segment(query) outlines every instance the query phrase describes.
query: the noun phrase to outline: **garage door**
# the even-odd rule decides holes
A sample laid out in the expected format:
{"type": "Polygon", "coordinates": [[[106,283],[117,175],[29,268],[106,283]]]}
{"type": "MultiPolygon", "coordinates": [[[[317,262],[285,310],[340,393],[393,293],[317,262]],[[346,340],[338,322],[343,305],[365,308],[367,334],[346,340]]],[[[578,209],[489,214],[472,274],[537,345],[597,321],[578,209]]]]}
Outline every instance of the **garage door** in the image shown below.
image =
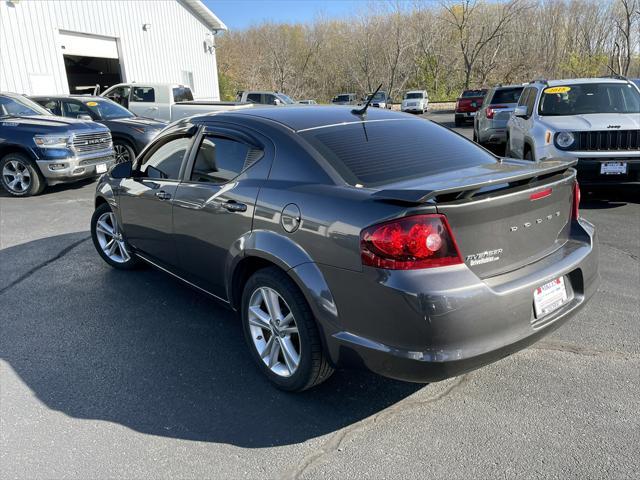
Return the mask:
{"type": "Polygon", "coordinates": [[[96,36],[71,32],[67,32],[59,31],[62,50],[63,55],[70,55],[88,57],[110,58],[114,59],[118,59],[118,52],[116,39],[112,38],[96,36]]]}

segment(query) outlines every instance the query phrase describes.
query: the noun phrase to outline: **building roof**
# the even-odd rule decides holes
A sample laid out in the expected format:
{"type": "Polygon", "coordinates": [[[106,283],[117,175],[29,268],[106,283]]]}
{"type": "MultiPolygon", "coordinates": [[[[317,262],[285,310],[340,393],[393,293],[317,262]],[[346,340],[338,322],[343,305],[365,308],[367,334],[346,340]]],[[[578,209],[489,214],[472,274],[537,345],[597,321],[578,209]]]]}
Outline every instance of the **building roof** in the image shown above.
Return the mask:
{"type": "Polygon", "coordinates": [[[181,2],[187,6],[191,10],[212,30],[227,30],[227,26],[208,8],[204,5],[202,1],[198,0],[181,0],[181,2]]]}
{"type": "Polygon", "coordinates": [[[369,107],[364,118],[350,112],[354,106],[301,105],[287,105],[285,106],[273,106],[257,107],[232,111],[223,113],[230,115],[245,115],[259,117],[275,121],[288,127],[295,131],[299,131],[336,125],[376,121],[407,119],[416,118],[407,114],[396,112],[390,110],[373,107],[369,107]]]}

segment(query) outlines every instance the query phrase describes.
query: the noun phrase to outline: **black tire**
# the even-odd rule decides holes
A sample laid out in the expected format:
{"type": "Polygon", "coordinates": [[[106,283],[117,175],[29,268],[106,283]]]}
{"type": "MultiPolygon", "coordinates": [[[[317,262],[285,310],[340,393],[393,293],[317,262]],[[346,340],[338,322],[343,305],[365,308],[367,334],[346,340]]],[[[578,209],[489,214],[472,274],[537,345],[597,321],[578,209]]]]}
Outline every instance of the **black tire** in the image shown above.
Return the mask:
{"type": "Polygon", "coordinates": [[[113,144],[114,151],[116,159],[116,164],[135,160],[136,155],[134,150],[130,143],[125,140],[119,139],[114,139],[113,144]]]}
{"type": "Polygon", "coordinates": [[[455,118],[455,125],[456,127],[460,127],[463,126],[464,122],[464,119],[461,117],[456,115],[455,118]]]}
{"type": "Polygon", "coordinates": [[[284,391],[299,392],[318,385],[330,377],[334,370],[328,360],[327,354],[324,350],[314,316],[302,292],[288,275],[277,267],[268,267],[258,271],[252,275],[244,286],[241,305],[241,314],[244,336],[252,357],[258,367],[276,387],[284,391]],[[297,368],[294,373],[287,377],[281,376],[275,373],[264,363],[254,343],[249,324],[249,304],[251,297],[260,287],[267,287],[276,291],[285,301],[294,317],[299,334],[300,360],[297,368]]]}
{"type": "Polygon", "coordinates": [[[97,222],[101,216],[107,213],[114,213],[107,203],[103,203],[95,209],[91,219],[91,235],[95,248],[102,259],[111,266],[117,269],[126,270],[130,270],[138,267],[141,263],[140,259],[133,254],[131,249],[123,238],[122,241],[127,249],[129,255],[129,259],[125,261],[115,261],[106,254],[101,246],[97,231],[97,222]]]}
{"type": "Polygon", "coordinates": [[[17,152],[5,155],[0,161],[0,182],[5,190],[11,195],[17,197],[24,197],[37,195],[41,193],[46,186],[46,181],[40,171],[38,166],[29,158],[25,155],[17,152]],[[26,185],[20,181],[12,187],[12,183],[17,178],[10,174],[15,170],[25,182],[28,177],[28,184],[26,185]]]}
{"type": "Polygon", "coordinates": [[[532,151],[530,148],[526,147],[524,155],[524,160],[533,161],[531,162],[535,161],[532,151]]]}

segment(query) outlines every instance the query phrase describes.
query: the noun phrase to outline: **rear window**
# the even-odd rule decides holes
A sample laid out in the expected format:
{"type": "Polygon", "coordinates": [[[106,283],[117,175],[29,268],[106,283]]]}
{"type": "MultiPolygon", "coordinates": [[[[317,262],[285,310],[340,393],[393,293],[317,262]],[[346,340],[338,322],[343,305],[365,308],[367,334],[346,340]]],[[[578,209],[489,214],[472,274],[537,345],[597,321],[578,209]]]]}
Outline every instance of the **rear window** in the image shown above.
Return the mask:
{"type": "Polygon", "coordinates": [[[517,103],[522,93],[524,87],[518,87],[516,88],[511,88],[499,89],[495,91],[492,99],[491,100],[491,104],[510,103],[517,103]]]}
{"type": "Polygon", "coordinates": [[[407,179],[435,174],[483,164],[494,164],[498,159],[472,142],[445,128],[424,120],[412,119],[358,123],[310,130],[301,134],[338,172],[346,182],[352,185],[360,184],[367,187],[373,187],[407,179]]]}
{"type": "Polygon", "coordinates": [[[174,102],[178,103],[179,102],[190,101],[194,100],[192,93],[190,88],[186,87],[177,87],[173,89],[173,94],[174,102]]]}
{"type": "Polygon", "coordinates": [[[486,90],[466,90],[462,93],[461,97],[464,98],[478,97],[482,97],[486,94],[486,90]]]}

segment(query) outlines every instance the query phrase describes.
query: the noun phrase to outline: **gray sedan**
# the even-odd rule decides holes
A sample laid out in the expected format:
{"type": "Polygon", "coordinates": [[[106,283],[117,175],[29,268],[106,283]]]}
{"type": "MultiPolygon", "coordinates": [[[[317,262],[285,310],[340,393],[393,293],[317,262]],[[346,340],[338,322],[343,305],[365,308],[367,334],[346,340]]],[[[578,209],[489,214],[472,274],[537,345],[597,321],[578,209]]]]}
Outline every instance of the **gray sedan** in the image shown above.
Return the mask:
{"type": "Polygon", "coordinates": [[[484,102],[482,106],[478,111],[474,119],[474,126],[473,139],[481,145],[490,144],[502,144],[506,142],[507,134],[507,123],[517,104],[524,87],[521,85],[514,85],[512,86],[498,86],[491,89],[487,94],[484,102]]]}
{"type": "Polygon", "coordinates": [[[444,379],[495,361],[530,344],[571,318],[591,298],[598,284],[598,257],[594,226],[578,214],[579,193],[572,162],[552,161],[537,164],[520,160],[501,159],[447,129],[423,119],[381,109],[354,110],[350,107],[290,106],[279,108],[257,108],[189,118],[168,127],[134,161],[117,165],[98,183],[90,231],[100,257],[114,268],[130,269],[144,263],[153,265],[239,312],[249,353],[258,368],[279,388],[296,392],[319,384],[338,367],[363,367],[392,378],[425,383],[444,379]]]}

